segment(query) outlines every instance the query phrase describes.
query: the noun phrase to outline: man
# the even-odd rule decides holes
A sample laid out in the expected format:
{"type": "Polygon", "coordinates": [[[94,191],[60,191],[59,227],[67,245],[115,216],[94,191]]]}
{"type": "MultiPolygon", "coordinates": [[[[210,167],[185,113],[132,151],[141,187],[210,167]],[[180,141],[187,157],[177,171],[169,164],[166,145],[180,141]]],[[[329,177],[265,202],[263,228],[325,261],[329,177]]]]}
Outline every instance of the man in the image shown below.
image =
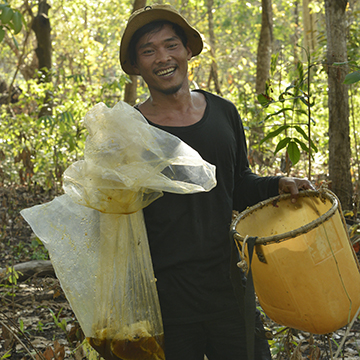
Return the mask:
{"type": "MultiPolygon", "coordinates": [[[[209,360],[224,360],[247,359],[245,324],[237,303],[229,276],[230,258],[229,228],[233,209],[241,211],[247,207],[283,191],[291,193],[295,202],[299,189],[311,189],[311,184],[306,180],[282,177],[260,177],[252,173],[248,164],[246,143],[242,122],[234,105],[225,99],[201,90],[190,91],[188,80],[188,60],[201,52],[203,45],[200,34],[174,9],[168,5],[153,5],[137,11],[130,17],[120,45],[120,60],[123,70],[128,74],[140,75],[147,84],[150,92],[149,98],[136,107],[151,124],[177,136],[200,153],[205,160],[216,166],[217,185],[211,192],[186,195],[180,195],[168,193],[144,209],[144,213],[162,312],[165,337],[165,354],[167,360],[203,360],[205,353],[209,360]]],[[[271,358],[266,340],[256,336],[255,359],[262,360],[271,358]]]]}

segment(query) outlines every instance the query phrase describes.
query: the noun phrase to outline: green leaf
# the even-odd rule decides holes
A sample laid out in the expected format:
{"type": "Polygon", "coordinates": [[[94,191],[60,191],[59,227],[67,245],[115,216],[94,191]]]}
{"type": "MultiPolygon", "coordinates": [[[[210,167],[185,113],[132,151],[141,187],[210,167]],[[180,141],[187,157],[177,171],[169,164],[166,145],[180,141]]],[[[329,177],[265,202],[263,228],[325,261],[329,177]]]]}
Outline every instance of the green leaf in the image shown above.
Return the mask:
{"type": "Polygon", "coordinates": [[[1,22],[4,24],[8,24],[11,20],[13,16],[13,10],[8,6],[7,6],[3,8],[2,11],[0,18],[1,22]]]}
{"type": "Polygon", "coordinates": [[[257,98],[259,102],[263,107],[266,107],[271,103],[275,101],[270,97],[264,94],[259,94],[257,97],[257,98]]]}
{"type": "Polygon", "coordinates": [[[288,137],[286,137],[283,139],[278,143],[274,153],[275,154],[286,146],[287,146],[291,139],[288,137]]]}
{"type": "Polygon", "coordinates": [[[308,139],[308,137],[304,130],[300,127],[301,126],[296,125],[294,127],[307,141],[308,139]]]}
{"type": "Polygon", "coordinates": [[[290,108],[286,108],[282,109],[274,113],[267,115],[265,119],[262,121],[266,121],[269,118],[273,116],[280,115],[278,114],[283,113],[287,111],[291,111],[294,109],[290,108]]]}
{"type": "Polygon", "coordinates": [[[14,44],[19,51],[19,49],[18,43],[14,36],[13,35],[12,37],[14,44]]]}
{"type": "Polygon", "coordinates": [[[299,97],[300,101],[302,101],[306,106],[310,106],[311,107],[310,103],[304,98],[306,97],[301,96],[299,97]]]}
{"type": "Polygon", "coordinates": [[[301,114],[305,115],[306,117],[308,115],[307,111],[306,111],[302,109],[296,109],[295,112],[301,114]]]}
{"type": "Polygon", "coordinates": [[[279,52],[275,54],[272,54],[271,58],[271,62],[270,71],[273,77],[273,75],[274,75],[276,71],[276,67],[279,55],[279,52]]]}
{"type": "Polygon", "coordinates": [[[22,319],[20,319],[19,322],[19,327],[22,332],[24,332],[24,324],[22,319]]]}
{"type": "Polygon", "coordinates": [[[331,65],[335,66],[346,65],[350,63],[347,61],[345,62],[335,62],[331,65]]]}
{"type": "Polygon", "coordinates": [[[1,358],[1,360],[6,359],[11,357],[13,355],[11,354],[13,350],[12,348],[6,352],[1,358]]]}
{"type": "Polygon", "coordinates": [[[290,141],[288,147],[287,146],[287,151],[289,155],[289,157],[293,164],[294,166],[300,159],[300,151],[295,141],[290,141]]]}
{"type": "Polygon", "coordinates": [[[356,71],[352,73],[346,75],[344,82],[344,84],[352,84],[357,82],[360,81],[360,71],[356,71]]]}
{"type": "Polygon", "coordinates": [[[18,34],[21,31],[22,27],[22,16],[20,12],[16,11],[15,11],[12,18],[12,21],[14,29],[14,34],[18,34]]]}
{"type": "Polygon", "coordinates": [[[284,125],[282,126],[281,126],[277,129],[267,134],[264,139],[261,140],[260,143],[261,144],[268,140],[268,139],[273,138],[280,134],[283,131],[290,127],[289,125],[284,125]]]}
{"type": "MultiPolygon", "coordinates": [[[[305,140],[309,141],[309,137],[308,136],[305,132],[300,126],[297,125],[293,127],[303,136],[305,140]]],[[[318,150],[316,146],[311,139],[310,144],[312,148],[313,148],[315,152],[318,152],[318,150]]]]}
{"type": "Polygon", "coordinates": [[[0,28],[0,44],[4,38],[5,34],[5,31],[1,25],[0,28]]]}
{"type": "Polygon", "coordinates": [[[301,146],[302,150],[308,153],[309,153],[309,149],[307,145],[303,142],[297,138],[293,138],[294,142],[295,141],[301,146]]]}
{"type": "MultiPolygon", "coordinates": [[[[295,88],[295,85],[292,84],[290,85],[285,89],[284,94],[285,94],[289,93],[289,90],[295,88]]],[[[290,95],[294,95],[292,94],[290,92],[290,95]]]]}

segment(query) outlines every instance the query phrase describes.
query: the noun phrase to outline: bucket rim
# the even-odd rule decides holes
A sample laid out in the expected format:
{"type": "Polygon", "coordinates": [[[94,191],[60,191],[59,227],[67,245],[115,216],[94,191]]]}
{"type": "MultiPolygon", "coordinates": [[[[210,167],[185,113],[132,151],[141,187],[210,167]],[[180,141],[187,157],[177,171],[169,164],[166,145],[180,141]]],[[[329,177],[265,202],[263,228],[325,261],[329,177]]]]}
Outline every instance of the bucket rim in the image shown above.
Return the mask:
{"type": "MultiPolygon", "coordinates": [[[[273,243],[278,243],[298,236],[307,233],[322,224],[335,214],[339,207],[339,203],[337,198],[330,190],[326,189],[325,191],[307,190],[300,191],[298,197],[318,197],[322,201],[326,199],[330,200],[332,205],[330,209],[316,219],[309,223],[296,229],[276,235],[263,237],[258,237],[255,242],[255,245],[267,245],[273,243]]],[[[246,239],[236,231],[236,226],[239,222],[241,220],[257,210],[259,210],[271,203],[276,203],[279,201],[290,199],[291,195],[292,194],[289,193],[276,196],[260,202],[248,208],[237,215],[235,219],[231,222],[230,231],[235,241],[243,242],[246,239]]]]}

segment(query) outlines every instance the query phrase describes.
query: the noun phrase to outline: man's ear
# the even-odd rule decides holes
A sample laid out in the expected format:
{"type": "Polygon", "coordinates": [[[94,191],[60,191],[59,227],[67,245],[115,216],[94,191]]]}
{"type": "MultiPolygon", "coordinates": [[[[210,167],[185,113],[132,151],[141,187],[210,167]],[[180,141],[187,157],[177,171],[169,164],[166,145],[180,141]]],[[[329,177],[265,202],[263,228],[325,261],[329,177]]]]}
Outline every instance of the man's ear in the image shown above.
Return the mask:
{"type": "Polygon", "coordinates": [[[187,51],[188,53],[187,60],[189,61],[192,57],[192,52],[189,46],[186,46],[187,51]]]}
{"type": "Polygon", "coordinates": [[[140,75],[140,72],[135,62],[133,65],[132,63],[132,67],[136,75],[140,75]]]}

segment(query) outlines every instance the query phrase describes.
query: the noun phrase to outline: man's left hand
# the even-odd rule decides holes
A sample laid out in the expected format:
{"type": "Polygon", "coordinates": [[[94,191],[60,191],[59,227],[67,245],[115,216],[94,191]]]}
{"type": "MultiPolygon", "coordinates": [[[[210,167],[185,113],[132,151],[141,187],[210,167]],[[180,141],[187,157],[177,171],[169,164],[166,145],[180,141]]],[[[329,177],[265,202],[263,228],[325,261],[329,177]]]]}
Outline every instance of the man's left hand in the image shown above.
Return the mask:
{"type": "Polygon", "coordinates": [[[291,193],[291,200],[294,204],[297,200],[298,194],[299,194],[299,190],[315,190],[314,186],[307,179],[303,179],[291,177],[282,177],[279,181],[279,194],[284,193],[291,193]]]}

